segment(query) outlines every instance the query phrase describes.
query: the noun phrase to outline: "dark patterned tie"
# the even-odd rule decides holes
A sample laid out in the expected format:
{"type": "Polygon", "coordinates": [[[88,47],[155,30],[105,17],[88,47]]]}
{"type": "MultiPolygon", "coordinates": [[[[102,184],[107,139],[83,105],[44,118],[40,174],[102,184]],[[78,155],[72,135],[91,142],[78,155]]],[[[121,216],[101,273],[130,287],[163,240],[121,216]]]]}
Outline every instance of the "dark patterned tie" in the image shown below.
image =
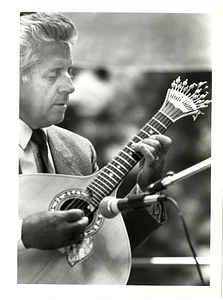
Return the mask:
{"type": "Polygon", "coordinates": [[[39,129],[35,130],[34,129],[32,135],[31,140],[38,145],[41,159],[42,165],[42,169],[43,173],[47,173],[48,171],[48,151],[46,141],[46,136],[43,130],[39,129]]]}

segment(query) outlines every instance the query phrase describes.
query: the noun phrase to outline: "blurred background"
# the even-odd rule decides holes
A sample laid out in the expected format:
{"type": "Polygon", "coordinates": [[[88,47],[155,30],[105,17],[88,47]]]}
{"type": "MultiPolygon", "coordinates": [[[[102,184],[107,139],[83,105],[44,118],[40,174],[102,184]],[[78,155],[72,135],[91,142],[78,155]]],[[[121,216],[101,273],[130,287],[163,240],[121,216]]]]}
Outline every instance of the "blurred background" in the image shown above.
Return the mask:
{"type": "MultiPolygon", "coordinates": [[[[207,81],[211,100],[212,74],[211,15],[198,13],[191,14],[163,13],[78,13],[63,13],[71,18],[76,25],[79,37],[74,50],[74,57],[75,61],[74,76],[75,91],[71,96],[65,120],[59,125],[86,137],[92,142],[97,152],[99,167],[104,167],[117,153],[153,116],[161,106],[165,98],[166,92],[173,80],[180,76],[182,80],[188,79],[189,83],[207,81]]],[[[134,256],[128,285],[202,285],[195,266],[191,264],[153,264],[151,258],[170,257],[184,258],[192,256],[181,222],[176,210],[171,204],[167,202],[168,222],[152,235],[149,239],[134,256]]],[[[188,227],[193,245],[198,257],[208,259],[210,255],[210,168],[203,171],[169,187],[164,193],[174,198],[178,202],[188,227]]],[[[172,140],[172,146],[167,158],[164,175],[168,171],[179,172],[202,161],[211,156],[211,105],[194,122],[191,116],[179,120],[169,128],[166,133],[172,140]]],[[[136,183],[137,165],[123,183],[118,192],[118,197],[124,197],[136,183]]],[[[209,285],[209,265],[202,264],[201,268],[205,283],[209,285]]]]}

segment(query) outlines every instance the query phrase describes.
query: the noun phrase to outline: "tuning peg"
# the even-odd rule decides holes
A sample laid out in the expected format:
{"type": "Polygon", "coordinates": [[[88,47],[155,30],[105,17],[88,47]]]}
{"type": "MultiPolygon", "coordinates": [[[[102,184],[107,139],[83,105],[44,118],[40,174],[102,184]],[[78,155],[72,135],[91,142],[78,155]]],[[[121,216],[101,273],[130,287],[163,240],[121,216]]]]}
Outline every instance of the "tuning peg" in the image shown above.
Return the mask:
{"type": "Polygon", "coordinates": [[[178,85],[181,81],[180,76],[178,76],[176,80],[176,82],[178,85]]]}
{"type": "MultiPolygon", "coordinates": [[[[197,88],[202,88],[203,86],[207,84],[207,81],[203,81],[205,82],[199,82],[197,88]]],[[[207,88],[208,88],[208,87],[207,86],[207,88]]]]}

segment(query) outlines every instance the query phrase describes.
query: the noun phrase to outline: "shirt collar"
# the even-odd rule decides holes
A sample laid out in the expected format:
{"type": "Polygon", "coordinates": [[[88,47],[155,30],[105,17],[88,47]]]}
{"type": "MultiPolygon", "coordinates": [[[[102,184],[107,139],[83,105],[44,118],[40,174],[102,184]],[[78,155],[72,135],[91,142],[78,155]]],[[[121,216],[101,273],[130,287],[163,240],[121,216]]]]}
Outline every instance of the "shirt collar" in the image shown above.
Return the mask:
{"type": "Polygon", "coordinates": [[[32,134],[32,129],[24,122],[20,119],[19,120],[19,145],[24,149],[26,148],[27,144],[28,144],[32,134]]]}
{"type": "MultiPolygon", "coordinates": [[[[24,149],[25,149],[30,140],[30,139],[32,135],[33,130],[23,121],[20,118],[19,120],[19,145],[24,149]]],[[[46,128],[41,128],[45,133],[46,133],[46,128]]]]}

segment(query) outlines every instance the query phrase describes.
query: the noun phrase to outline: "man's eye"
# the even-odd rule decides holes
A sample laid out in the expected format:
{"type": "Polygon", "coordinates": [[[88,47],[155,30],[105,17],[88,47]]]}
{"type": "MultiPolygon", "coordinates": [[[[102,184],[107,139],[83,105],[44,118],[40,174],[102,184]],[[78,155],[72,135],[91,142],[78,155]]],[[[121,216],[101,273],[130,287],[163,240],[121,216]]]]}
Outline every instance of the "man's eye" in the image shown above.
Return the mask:
{"type": "Polygon", "coordinates": [[[56,81],[57,77],[57,75],[49,75],[48,74],[47,79],[51,84],[52,81],[52,83],[56,81]]]}
{"type": "Polygon", "coordinates": [[[73,75],[73,68],[69,68],[71,69],[68,69],[68,73],[70,76],[72,80],[74,76],[73,75]]]}

